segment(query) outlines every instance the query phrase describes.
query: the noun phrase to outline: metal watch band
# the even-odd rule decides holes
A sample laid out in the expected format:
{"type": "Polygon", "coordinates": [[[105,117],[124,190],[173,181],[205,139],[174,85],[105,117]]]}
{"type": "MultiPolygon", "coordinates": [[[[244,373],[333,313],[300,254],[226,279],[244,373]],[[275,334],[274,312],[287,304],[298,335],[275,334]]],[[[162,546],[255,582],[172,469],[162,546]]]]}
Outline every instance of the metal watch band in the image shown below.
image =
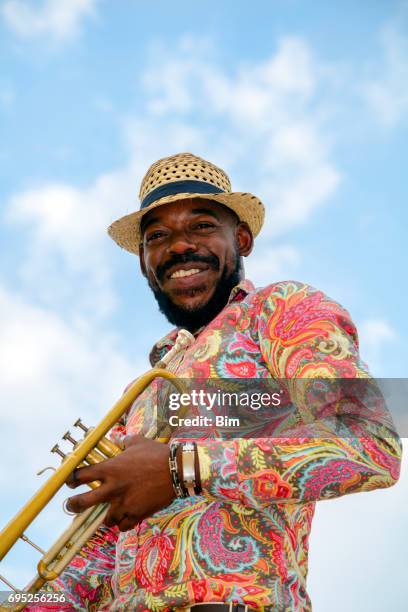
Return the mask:
{"type": "Polygon", "coordinates": [[[174,442],[170,444],[169,459],[169,467],[172,480],[173,487],[175,494],[178,498],[184,498],[188,496],[187,492],[182,486],[178,475],[178,471],[177,458],[176,456],[178,447],[180,446],[180,443],[174,442]]]}
{"type": "Polygon", "coordinates": [[[182,462],[183,484],[189,495],[192,496],[195,494],[195,490],[197,486],[195,472],[195,444],[193,443],[187,442],[182,444],[182,462]]]}

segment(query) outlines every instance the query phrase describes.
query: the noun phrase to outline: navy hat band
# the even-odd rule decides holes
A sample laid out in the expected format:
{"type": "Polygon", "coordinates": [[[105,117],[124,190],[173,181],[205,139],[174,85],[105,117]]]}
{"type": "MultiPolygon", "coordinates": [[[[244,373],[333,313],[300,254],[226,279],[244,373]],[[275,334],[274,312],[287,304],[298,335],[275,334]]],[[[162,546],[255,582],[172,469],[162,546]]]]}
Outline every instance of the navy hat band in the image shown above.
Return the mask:
{"type": "Polygon", "coordinates": [[[207,183],[203,181],[189,180],[184,180],[167,183],[158,187],[152,191],[142,200],[140,208],[141,209],[145,208],[160,198],[181,193],[191,193],[208,194],[225,193],[225,191],[218,187],[210,183],[207,183]]]}

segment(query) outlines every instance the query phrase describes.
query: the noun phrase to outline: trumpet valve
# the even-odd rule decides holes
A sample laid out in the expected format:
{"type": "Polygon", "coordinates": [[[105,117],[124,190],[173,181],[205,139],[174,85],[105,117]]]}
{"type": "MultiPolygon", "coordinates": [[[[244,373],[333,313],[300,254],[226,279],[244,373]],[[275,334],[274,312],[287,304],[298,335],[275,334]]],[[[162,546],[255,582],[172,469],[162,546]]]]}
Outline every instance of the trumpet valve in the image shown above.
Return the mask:
{"type": "Polygon", "coordinates": [[[106,456],[94,448],[94,449],[89,452],[85,458],[85,462],[86,462],[91,465],[93,465],[103,461],[106,460],[106,456]]]}
{"type": "Polygon", "coordinates": [[[58,444],[55,444],[51,450],[51,451],[49,452],[58,454],[62,459],[65,459],[66,455],[61,449],[60,449],[58,444]]]}
{"type": "Polygon", "coordinates": [[[74,447],[77,443],[77,442],[71,435],[70,431],[67,431],[62,437],[62,439],[71,442],[74,447]]]}
{"type": "Polygon", "coordinates": [[[101,451],[106,457],[111,458],[119,454],[120,454],[121,450],[117,445],[107,438],[103,437],[99,442],[97,445],[97,449],[101,451]]]}
{"type": "Polygon", "coordinates": [[[85,426],[80,418],[78,418],[76,422],[73,424],[74,426],[79,428],[86,433],[89,431],[89,428],[85,426]]]}

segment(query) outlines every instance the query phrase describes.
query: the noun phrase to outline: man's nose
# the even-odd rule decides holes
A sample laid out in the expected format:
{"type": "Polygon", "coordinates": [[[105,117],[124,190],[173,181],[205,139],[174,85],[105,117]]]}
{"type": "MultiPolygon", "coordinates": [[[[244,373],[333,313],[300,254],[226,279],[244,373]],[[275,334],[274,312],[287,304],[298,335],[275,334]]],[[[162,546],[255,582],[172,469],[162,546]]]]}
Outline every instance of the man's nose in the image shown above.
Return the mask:
{"type": "Polygon", "coordinates": [[[167,249],[169,253],[180,254],[190,251],[195,252],[199,246],[192,240],[186,232],[182,231],[173,234],[170,241],[167,249]]]}

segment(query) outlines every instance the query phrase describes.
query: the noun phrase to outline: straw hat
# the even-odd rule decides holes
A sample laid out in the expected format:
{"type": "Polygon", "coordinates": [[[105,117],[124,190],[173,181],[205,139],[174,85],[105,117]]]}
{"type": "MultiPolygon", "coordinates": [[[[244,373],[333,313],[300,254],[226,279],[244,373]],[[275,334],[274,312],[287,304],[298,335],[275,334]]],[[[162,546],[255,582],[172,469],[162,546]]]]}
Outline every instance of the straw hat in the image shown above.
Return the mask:
{"type": "Polygon", "coordinates": [[[140,225],[141,219],[148,211],[165,204],[190,198],[199,198],[218,202],[233,210],[240,220],[247,223],[254,237],[258,234],[263,224],[265,211],[264,206],[258,198],[248,193],[232,192],[229,178],[225,172],[213,164],[190,153],[181,153],[176,155],[158,160],[148,170],[142,181],[139,195],[140,201],[140,210],[122,217],[110,225],[108,232],[111,238],[120,246],[130,252],[138,254],[141,240],[140,225]]]}

